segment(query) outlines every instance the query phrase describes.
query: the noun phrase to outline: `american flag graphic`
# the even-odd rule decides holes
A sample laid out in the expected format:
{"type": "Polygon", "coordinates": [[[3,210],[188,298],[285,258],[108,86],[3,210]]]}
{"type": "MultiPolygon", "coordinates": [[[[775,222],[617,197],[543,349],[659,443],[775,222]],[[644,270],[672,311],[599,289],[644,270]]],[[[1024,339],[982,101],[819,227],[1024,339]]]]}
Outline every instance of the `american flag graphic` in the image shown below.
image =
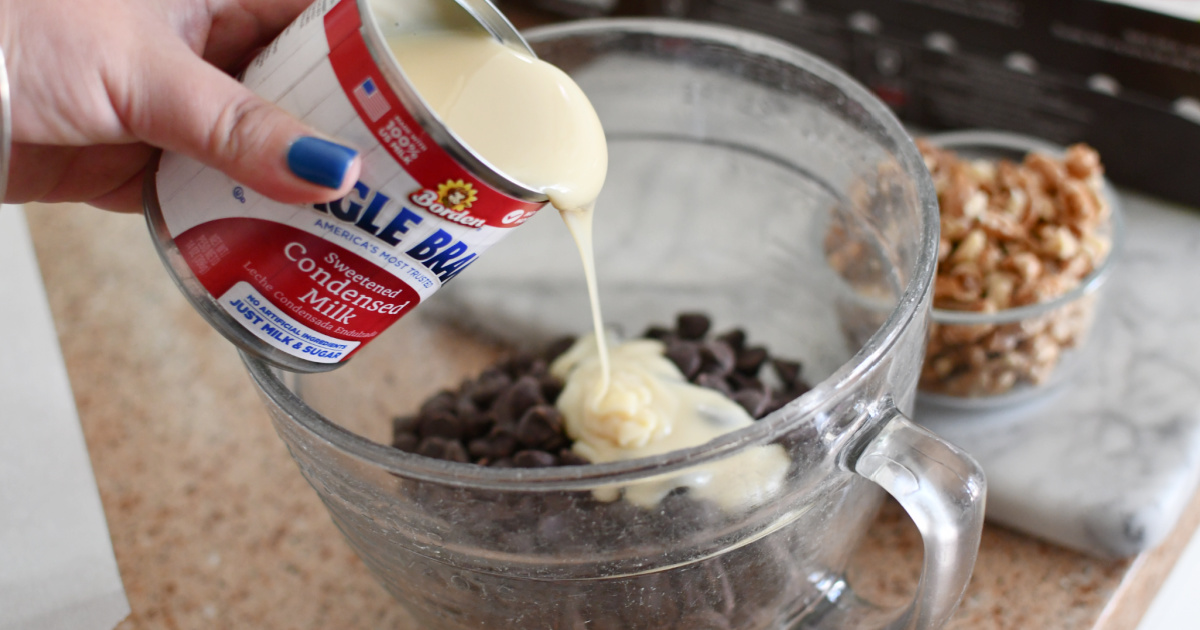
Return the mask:
{"type": "Polygon", "coordinates": [[[353,90],[353,94],[360,105],[367,114],[372,122],[376,122],[390,110],[390,105],[386,98],[379,90],[372,78],[368,78],[353,90]]]}

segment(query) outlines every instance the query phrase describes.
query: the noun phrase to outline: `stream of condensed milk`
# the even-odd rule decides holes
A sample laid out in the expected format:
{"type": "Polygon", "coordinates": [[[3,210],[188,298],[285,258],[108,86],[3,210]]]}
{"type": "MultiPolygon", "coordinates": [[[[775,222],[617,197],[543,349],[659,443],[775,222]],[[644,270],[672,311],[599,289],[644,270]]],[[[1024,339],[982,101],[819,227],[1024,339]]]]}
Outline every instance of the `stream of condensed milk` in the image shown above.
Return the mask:
{"type": "MultiPolygon", "coordinates": [[[[607,170],[607,146],[602,126],[588,98],[569,76],[554,66],[510,48],[481,32],[443,32],[397,37],[388,43],[406,76],[445,125],[493,167],[526,186],[544,193],[561,215],[575,241],[583,261],[593,320],[593,334],[584,337],[552,364],[551,373],[565,382],[557,404],[576,452],[595,463],[634,459],[699,445],[754,422],[740,405],[715,391],[691,384],[665,355],[660,341],[632,340],[609,347],[601,315],[592,244],[592,217],[607,170]]],[[[623,488],[626,500],[650,508],[674,488],[681,487],[732,510],[760,502],[781,488],[790,461],[781,445],[754,447],[712,463],[690,467],[679,475],[653,479],[623,488]]],[[[621,493],[615,488],[601,494],[614,501],[621,493]]]]}
{"type": "Polygon", "coordinates": [[[546,195],[562,217],[577,244],[584,265],[594,330],[601,343],[600,355],[605,367],[599,391],[607,390],[610,375],[592,252],[592,227],[595,202],[607,174],[607,146],[603,128],[589,100],[571,78],[555,66],[519,53],[485,33],[449,31],[393,38],[388,44],[408,79],[441,121],[488,163],[512,179],[546,195]]]}

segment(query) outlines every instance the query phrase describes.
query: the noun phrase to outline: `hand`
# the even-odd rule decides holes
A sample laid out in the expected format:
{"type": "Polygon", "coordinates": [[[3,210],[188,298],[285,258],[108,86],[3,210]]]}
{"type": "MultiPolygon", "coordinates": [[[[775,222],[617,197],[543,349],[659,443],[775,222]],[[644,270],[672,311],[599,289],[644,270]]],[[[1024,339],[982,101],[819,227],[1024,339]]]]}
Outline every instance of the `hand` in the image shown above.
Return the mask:
{"type": "Polygon", "coordinates": [[[286,203],[321,202],[344,196],[356,180],[362,162],[351,149],[310,139],[320,134],[246,89],[231,77],[298,15],[312,0],[0,0],[0,42],[7,62],[12,100],[14,142],[6,202],[83,201],[104,209],[140,211],[145,168],[157,161],[158,148],[182,153],[215,167],[263,194],[286,203]]]}

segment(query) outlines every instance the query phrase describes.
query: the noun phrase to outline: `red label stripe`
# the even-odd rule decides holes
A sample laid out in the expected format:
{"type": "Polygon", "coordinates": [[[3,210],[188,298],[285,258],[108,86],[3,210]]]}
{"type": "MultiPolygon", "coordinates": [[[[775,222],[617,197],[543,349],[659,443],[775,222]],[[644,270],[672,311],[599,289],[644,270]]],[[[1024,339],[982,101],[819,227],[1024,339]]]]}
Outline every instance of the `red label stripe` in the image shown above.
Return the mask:
{"type": "Polygon", "coordinates": [[[436,143],[401,103],[373,59],[362,35],[362,25],[355,0],[343,0],[326,15],[326,35],[331,45],[330,62],[342,88],[364,123],[398,163],[424,188],[435,191],[442,185],[458,181],[467,183],[474,189],[476,197],[466,210],[489,226],[506,228],[518,226],[544,205],[519,200],[482,183],[436,143]]]}

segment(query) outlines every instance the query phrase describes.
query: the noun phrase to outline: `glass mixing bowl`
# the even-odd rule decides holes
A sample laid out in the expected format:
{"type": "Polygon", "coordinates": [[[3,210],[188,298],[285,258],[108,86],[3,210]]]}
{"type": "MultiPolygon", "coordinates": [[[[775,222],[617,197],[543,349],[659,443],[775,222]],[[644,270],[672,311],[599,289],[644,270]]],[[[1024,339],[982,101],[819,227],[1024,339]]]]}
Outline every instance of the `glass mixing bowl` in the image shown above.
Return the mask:
{"type": "Polygon", "coordinates": [[[756,423],[701,446],[628,462],[532,469],[503,469],[429,459],[389,447],[390,417],[412,413],[428,397],[473,376],[506,351],[589,330],[590,322],[579,257],[558,217],[546,211],[521,228],[344,367],[329,373],[297,376],[245,357],[281,437],[351,545],[424,629],[497,628],[708,628],[941,628],[957,606],[972,570],[983,520],[985,479],[972,458],[904,418],[913,405],[926,335],[938,239],[937,200],[920,156],[902,127],[870,93],[824,62],[777,40],[729,28],[663,20],[621,19],[537,28],[526,35],[537,54],[571,73],[595,105],[610,139],[610,172],[596,215],[595,245],[606,324],[630,336],[685,311],[707,311],[718,328],[740,327],[775,355],[801,360],[812,389],[756,423]],[[844,582],[844,568],[887,491],[905,507],[922,533],[925,549],[923,570],[911,605],[892,610],[858,599],[844,582]],[[735,509],[720,508],[680,490],[650,508],[606,499],[624,488],[698,474],[706,464],[777,443],[791,460],[781,489],[735,509]]]}

